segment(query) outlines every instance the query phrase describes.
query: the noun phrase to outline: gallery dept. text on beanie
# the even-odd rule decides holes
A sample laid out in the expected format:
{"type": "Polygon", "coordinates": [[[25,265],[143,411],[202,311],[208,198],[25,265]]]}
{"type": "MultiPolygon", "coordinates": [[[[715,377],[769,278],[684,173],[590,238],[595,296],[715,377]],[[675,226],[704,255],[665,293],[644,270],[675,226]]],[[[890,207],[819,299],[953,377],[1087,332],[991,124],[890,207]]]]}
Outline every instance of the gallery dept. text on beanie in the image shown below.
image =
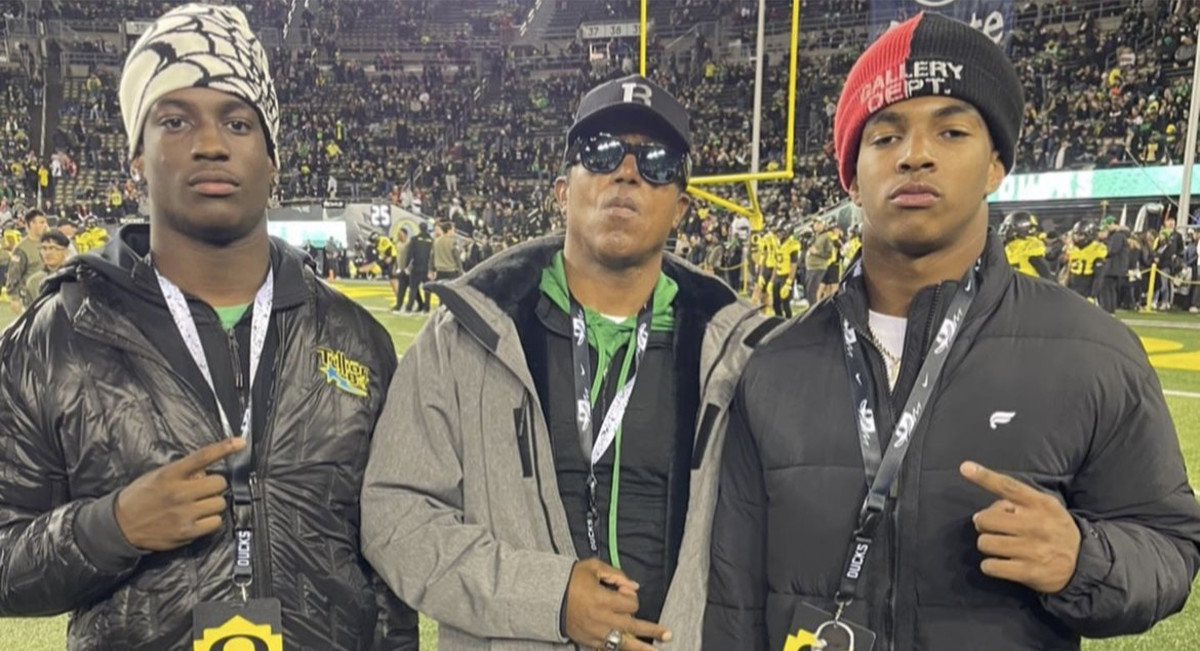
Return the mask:
{"type": "Polygon", "coordinates": [[[1005,169],[1011,171],[1024,108],[1023,90],[1015,69],[1001,48],[980,32],[963,23],[939,15],[924,12],[890,29],[868,48],[851,69],[841,94],[835,115],[834,138],[841,183],[847,190],[854,177],[863,127],[871,116],[890,105],[915,97],[940,96],[955,98],[973,105],[983,116],[1005,169]]]}

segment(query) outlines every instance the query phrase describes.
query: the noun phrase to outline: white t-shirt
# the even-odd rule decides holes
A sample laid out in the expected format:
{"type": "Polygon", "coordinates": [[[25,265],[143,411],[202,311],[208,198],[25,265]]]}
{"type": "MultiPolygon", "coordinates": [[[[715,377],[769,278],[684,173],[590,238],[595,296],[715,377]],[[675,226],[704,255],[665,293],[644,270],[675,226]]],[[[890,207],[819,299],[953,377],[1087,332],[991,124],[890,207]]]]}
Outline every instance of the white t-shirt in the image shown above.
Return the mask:
{"type": "Polygon", "coordinates": [[[883,314],[873,311],[869,311],[869,326],[877,341],[885,350],[887,354],[883,355],[889,378],[897,376],[899,371],[899,362],[902,358],[907,327],[907,319],[883,314]]]}

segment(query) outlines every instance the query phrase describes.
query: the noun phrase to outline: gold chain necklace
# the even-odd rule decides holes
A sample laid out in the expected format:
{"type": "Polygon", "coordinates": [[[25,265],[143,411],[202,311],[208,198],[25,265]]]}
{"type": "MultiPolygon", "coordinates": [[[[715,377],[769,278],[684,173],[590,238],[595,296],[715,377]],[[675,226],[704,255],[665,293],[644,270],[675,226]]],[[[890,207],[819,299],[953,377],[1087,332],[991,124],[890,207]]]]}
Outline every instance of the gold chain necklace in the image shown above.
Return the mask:
{"type": "Polygon", "coordinates": [[[870,341],[881,354],[884,358],[886,371],[889,384],[889,390],[894,388],[897,382],[901,364],[901,358],[891,353],[891,351],[882,345],[872,327],[868,326],[867,333],[870,341]]]}

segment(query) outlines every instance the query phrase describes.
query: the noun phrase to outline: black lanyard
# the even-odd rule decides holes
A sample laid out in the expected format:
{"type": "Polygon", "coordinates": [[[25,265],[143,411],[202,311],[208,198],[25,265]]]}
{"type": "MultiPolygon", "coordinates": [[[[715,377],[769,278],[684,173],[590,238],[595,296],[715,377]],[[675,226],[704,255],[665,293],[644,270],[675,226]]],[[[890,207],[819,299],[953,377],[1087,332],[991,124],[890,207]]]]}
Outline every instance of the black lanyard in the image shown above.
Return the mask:
{"type": "MultiPolygon", "coordinates": [[[[634,346],[634,374],[618,389],[603,418],[598,437],[593,432],[591,386],[594,380],[591,368],[584,310],[572,296],[571,306],[574,381],[576,400],[576,420],[581,449],[588,462],[588,476],[586,480],[588,503],[586,522],[589,547],[593,555],[598,552],[595,529],[599,514],[597,504],[595,466],[612,444],[618,433],[634,387],[648,341],[651,326],[653,297],[638,313],[637,325],[629,343],[634,346]]],[[[619,470],[614,462],[612,489],[610,493],[610,532],[614,531],[616,522],[613,517],[619,470]]],[[[613,543],[616,537],[610,535],[610,561],[619,568],[619,561],[613,543]]],[[[610,369],[615,358],[608,363],[610,369]]]]}
{"type": "MultiPolygon", "coordinates": [[[[976,294],[980,265],[978,261],[965,276],[950,304],[947,313],[928,352],[891,437],[888,450],[882,454],[876,426],[875,383],[865,358],[865,351],[854,328],[846,317],[842,317],[845,362],[850,380],[850,391],[869,490],[860,509],[856,529],[852,535],[836,598],[838,608],[836,620],[858,595],[857,589],[865,561],[881,521],[888,497],[897,479],[913,435],[936,388],[950,352],[958,336],[966,314],[976,294]]],[[[850,278],[861,274],[861,261],[847,276],[842,287],[850,278]]]]}

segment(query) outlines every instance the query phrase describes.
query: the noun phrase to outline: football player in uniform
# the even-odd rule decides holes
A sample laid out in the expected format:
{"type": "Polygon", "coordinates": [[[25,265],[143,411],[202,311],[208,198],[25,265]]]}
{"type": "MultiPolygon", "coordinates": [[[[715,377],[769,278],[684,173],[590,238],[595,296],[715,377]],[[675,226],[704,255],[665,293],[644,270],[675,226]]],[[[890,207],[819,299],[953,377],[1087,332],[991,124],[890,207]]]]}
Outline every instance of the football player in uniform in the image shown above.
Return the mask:
{"type": "Polygon", "coordinates": [[[780,220],[776,223],[774,236],[777,241],[774,252],[771,286],[772,305],[775,316],[789,319],[793,317],[791,302],[791,296],[795,281],[801,248],[800,242],[791,232],[784,220],[780,220]]]}
{"type": "Polygon", "coordinates": [[[1005,243],[1005,254],[1010,265],[1020,272],[1030,276],[1051,279],[1053,275],[1046,260],[1046,244],[1038,235],[1038,224],[1035,216],[1025,211],[1015,211],[1007,215],[1000,227],[999,232],[1005,243]]]}
{"type": "Polygon", "coordinates": [[[779,240],[775,233],[765,230],[758,234],[758,240],[755,251],[754,260],[757,269],[754,292],[751,303],[765,307],[770,304],[769,290],[776,250],[779,245],[779,240]]]}
{"type": "Polygon", "coordinates": [[[829,260],[829,265],[822,274],[821,284],[818,291],[818,301],[835,294],[841,277],[841,272],[844,261],[842,257],[842,248],[844,244],[842,240],[843,234],[841,226],[835,218],[830,218],[826,227],[830,237],[832,248],[829,260]]]}
{"type": "Polygon", "coordinates": [[[1102,275],[1100,271],[1107,255],[1107,247],[1098,240],[1098,227],[1094,221],[1081,221],[1076,223],[1071,232],[1072,247],[1068,253],[1069,274],[1067,286],[1083,296],[1094,301],[1097,295],[1102,275]]]}
{"type": "Polygon", "coordinates": [[[861,248],[862,242],[862,228],[861,224],[855,224],[849,227],[847,239],[842,248],[843,269],[843,273],[858,253],[861,248]]]}

